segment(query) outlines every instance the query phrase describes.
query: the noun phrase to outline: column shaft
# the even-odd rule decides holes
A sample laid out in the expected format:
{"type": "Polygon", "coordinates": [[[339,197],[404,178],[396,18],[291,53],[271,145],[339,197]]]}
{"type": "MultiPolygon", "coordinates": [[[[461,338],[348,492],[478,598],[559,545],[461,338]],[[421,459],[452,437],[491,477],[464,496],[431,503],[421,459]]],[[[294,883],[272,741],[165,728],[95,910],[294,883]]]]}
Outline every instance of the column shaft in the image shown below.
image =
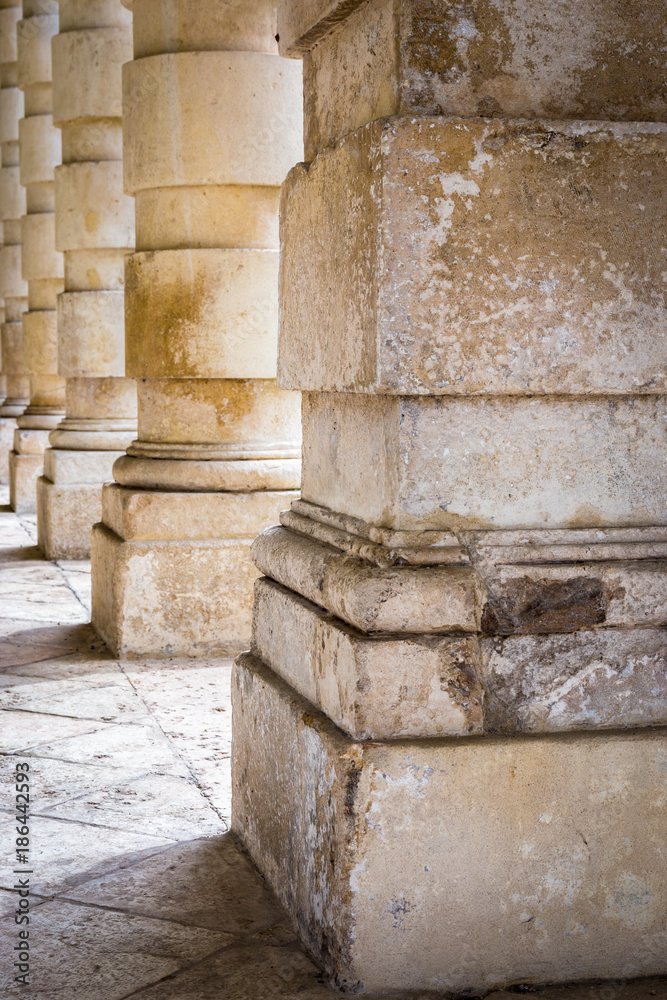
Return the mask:
{"type": "Polygon", "coordinates": [[[21,5],[5,1],[0,6],[0,224],[2,231],[0,254],[0,297],[3,302],[4,314],[0,335],[0,347],[2,382],[0,389],[0,482],[7,483],[9,479],[9,453],[12,449],[17,418],[29,403],[30,385],[25,369],[23,346],[22,315],[27,307],[27,286],[21,276],[20,220],[26,209],[25,192],[19,181],[19,144],[18,123],[23,114],[23,96],[17,85],[17,23],[21,17],[21,5]]]}
{"type": "Polygon", "coordinates": [[[52,121],[51,40],[58,30],[58,5],[50,0],[23,0],[23,18],[18,24],[18,84],[24,95],[25,117],[19,122],[19,158],[20,180],[26,191],[26,213],[21,220],[22,254],[22,275],[28,286],[28,309],[23,318],[24,363],[31,378],[30,403],[24,414],[18,418],[13,450],[10,456],[10,502],[14,510],[31,511],[36,510],[36,484],[43,467],[43,457],[50,432],[64,415],[65,383],[58,373],[56,298],[63,288],[64,269],[62,255],[55,250],[54,170],[61,158],[60,137],[52,121]]]}
{"type": "Polygon", "coordinates": [[[60,32],[53,40],[53,123],[62,130],[63,163],[55,171],[55,233],[57,250],[64,252],[65,290],[58,298],[58,373],[66,378],[66,418],[50,435],[51,447],[45,452],[44,473],[38,484],[38,534],[40,546],[50,558],[89,558],[91,526],[100,520],[102,484],[112,478],[112,465],[136,436],[136,384],[125,376],[124,311],[124,261],[134,244],[134,205],[124,193],[122,175],[122,64],[132,58],[131,14],[116,0],[91,5],[80,0],[61,1],[60,32]]]}
{"type": "Polygon", "coordinates": [[[199,655],[242,648],[249,636],[252,586],[256,573],[248,555],[253,535],[275,519],[299,481],[299,396],[275,388],[278,279],[278,206],[280,182],[300,154],[300,67],[277,56],[274,4],[265,0],[246,6],[215,0],[134,0],[134,61],[125,66],[123,116],[126,191],[135,196],[136,250],[126,264],[127,374],[138,379],[138,438],[114,467],[115,484],[103,490],[103,520],[93,535],[93,622],[112,648],[125,656],[138,653],[199,655]]]}
{"type": "Polygon", "coordinates": [[[339,986],[352,993],[436,992],[475,995],[507,985],[640,976],[664,972],[664,762],[667,713],[665,598],[667,578],[665,272],[667,132],[658,10],[595,0],[575,4],[372,0],[364,3],[280,0],[278,29],[283,52],[304,58],[306,163],[291,171],[282,195],[280,385],[303,392],[303,496],[253,546],[258,568],[252,650],[237,660],[234,679],[233,825],[290,912],[302,939],[339,986]]]}

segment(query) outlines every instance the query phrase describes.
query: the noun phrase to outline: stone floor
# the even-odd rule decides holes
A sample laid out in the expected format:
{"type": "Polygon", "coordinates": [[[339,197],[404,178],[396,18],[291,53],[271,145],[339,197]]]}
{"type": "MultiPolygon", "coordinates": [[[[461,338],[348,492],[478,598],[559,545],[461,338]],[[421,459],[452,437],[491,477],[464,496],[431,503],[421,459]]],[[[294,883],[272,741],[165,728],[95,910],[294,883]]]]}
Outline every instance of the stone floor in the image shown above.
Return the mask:
{"type": "MultiPolygon", "coordinates": [[[[280,910],[258,874],[227,832],[230,812],[230,754],[229,660],[119,662],[111,658],[89,625],[90,575],[86,563],[48,563],[36,547],[35,520],[10,513],[6,491],[0,493],[0,747],[3,794],[0,800],[0,856],[3,860],[0,884],[0,1000],[19,996],[29,1000],[330,1000],[337,998],[299,947],[280,910]],[[14,768],[17,761],[29,763],[31,776],[30,921],[31,981],[27,987],[13,983],[13,949],[18,940],[14,918],[19,896],[14,888],[14,768]]],[[[641,982],[596,984],[532,992],[531,997],[552,1000],[667,1000],[667,981],[647,980],[641,982]]],[[[495,1000],[517,994],[493,993],[495,1000]]]]}

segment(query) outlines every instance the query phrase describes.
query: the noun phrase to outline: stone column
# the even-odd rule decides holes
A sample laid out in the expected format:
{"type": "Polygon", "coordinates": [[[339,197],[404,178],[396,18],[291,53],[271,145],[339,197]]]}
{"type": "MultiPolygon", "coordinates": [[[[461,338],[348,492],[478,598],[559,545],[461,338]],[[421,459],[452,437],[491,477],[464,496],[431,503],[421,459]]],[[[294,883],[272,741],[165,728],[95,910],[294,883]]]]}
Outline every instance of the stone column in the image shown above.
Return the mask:
{"type": "Polygon", "coordinates": [[[55,169],[56,248],[65,254],[65,290],[58,299],[58,351],[60,375],[66,377],[66,418],[50,436],[51,447],[45,453],[44,474],[37,483],[39,544],[49,558],[89,558],[91,526],[100,519],[102,484],[112,478],[112,465],[136,436],[136,384],[124,376],[124,258],[134,244],[134,204],[123,192],[122,167],[122,64],[132,58],[131,14],[116,0],[105,0],[91,5],[89,0],[60,0],[60,32],[53,41],[53,123],[62,129],[63,164],[55,169]]]}
{"type": "Polygon", "coordinates": [[[476,995],[511,984],[654,975],[667,971],[664,919],[666,885],[665,766],[667,723],[665,289],[667,137],[661,22],[638,6],[610,0],[499,2],[280,0],[279,37],[285,55],[304,55],[306,165],[295,167],[283,188],[279,384],[304,393],[303,498],[254,544],[255,563],[266,576],[257,583],[252,651],[237,660],[234,682],[233,826],[289,911],[307,948],[348,993],[434,991],[476,995]]]}
{"type": "Polygon", "coordinates": [[[21,217],[26,211],[25,192],[19,181],[19,163],[18,123],[23,114],[23,96],[17,85],[17,23],[21,16],[21,6],[4,0],[0,5],[0,223],[2,231],[0,254],[0,294],[4,307],[4,316],[1,328],[0,349],[2,380],[0,387],[0,482],[7,483],[9,478],[9,453],[12,447],[17,418],[29,403],[30,386],[24,365],[21,316],[27,307],[27,286],[21,276],[21,217]]]}
{"type": "Polygon", "coordinates": [[[42,471],[44,451],[48,443],[49,431],[55,428],[64,414],[65,382],[58,374],[56,297],[63,288],[63,259],[55,248],[54,187],[54,169],[61,159],[60,136],[52,122],[51,40],[58,30],[58,6],[53,0],[23,0],[23,20],[18,23],[18,84],[24,94],[25,116],[19,124],[20,180],[26,191],[27,213],[21,220],[22,244],[22,274],[28,285],[28,309],[23,318],[23,336],[26,369],[31,377],[30,403],[24,414],[18,418],[13,450],[10,454],[10,503],[14,510],[27,512],[36,510],[36,481],[42,471]]]}
{"type": "Polygon", "coordinates": [[[278,391],[275,386],[278,282],[278,204],[280,183],[302,154],[300,66],[277,55],[274,3],[270,0],[134,0],[134,61],[125,67],[123,117],[126,190],[135,196],[136,251],[126,262],[126,374],[138,379],[138,438],[114,467],[115,484],[103,489],[103,522],[93,532],[93,623],[110,647],[120,655],[198,655],[242,649],[249,639],[253,579],[258,575],[248,555],[253,535],[274,521],[300,480],[298,394],[278,391]]]}

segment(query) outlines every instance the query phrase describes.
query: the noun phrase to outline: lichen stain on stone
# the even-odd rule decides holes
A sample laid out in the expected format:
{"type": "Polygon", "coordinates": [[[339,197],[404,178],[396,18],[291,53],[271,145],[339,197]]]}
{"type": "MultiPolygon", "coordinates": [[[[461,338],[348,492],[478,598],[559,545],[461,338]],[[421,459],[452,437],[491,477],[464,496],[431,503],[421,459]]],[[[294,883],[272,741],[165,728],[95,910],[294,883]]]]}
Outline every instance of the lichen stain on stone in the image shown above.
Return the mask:
{"type": "Polygon", "coordinates": [[[491,590],[483,610],[481,623],[482,631],[488,634],[508,635],[570,632],[604,623],[610,598],[599,579],[578,577],[567,580],[534,580],[528,577],[505,582],[500,593],[495,593],[491,590]]]}

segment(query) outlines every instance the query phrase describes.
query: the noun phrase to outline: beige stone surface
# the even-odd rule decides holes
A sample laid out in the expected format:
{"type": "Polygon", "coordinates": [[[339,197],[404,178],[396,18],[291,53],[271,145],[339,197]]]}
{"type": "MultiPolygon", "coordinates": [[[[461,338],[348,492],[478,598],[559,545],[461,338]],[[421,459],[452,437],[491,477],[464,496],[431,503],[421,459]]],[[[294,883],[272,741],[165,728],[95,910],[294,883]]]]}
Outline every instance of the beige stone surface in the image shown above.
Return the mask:
{"type": "Polygon", "coordinates": [[[480,676],[485,692],[485,719],[488,729],[499,732],[556,732],[560,730],[627,728],[667,724],[667,629],[622,629],[618,628],[560,634],[486,638],[482,640],[480,676]]]}
{"type": "Polygon", "coordinates": [[[179,377],[141,380],[137,387],[139,414],[139,433],[141,445],[163,446],[166,452],[177,457],[179,447],[187,453],[188,443],[202,447],[208,458],[300,457],[301,427],[300,397],[298,393],[279,390],[273,379],[191,379],[179,377]]]}
{"type": "Polygon", "coordinates": [[[42,475],[37,481],[38,544],[48,559],[90,559],[90,536],[93,525],[102,518],[101,485],[82,482],[66,484],[54,482],[42,475]]]}
{"type": "Polygon", "coordinates": [[[12,450],[14,433],[16,428],[16,423],[14,418],[13,417],[0,417],[0,483],[4,484],[9,482],[9,452],[12,450]]]}
{"type": "MultiPolygon", "coordinates": [[[[124,100],[124,164],[126,192],[134,194],[145,188],[229,184],[279,186],[287,173],[301,157],[301,66],[262,52],[228,50],[169,53],[136,60],[123,68],[124,100]],[[178,115],[173,102],[178,93],[178,115]],[[171,123],[169,129],[162,128],[165,121],[171,123]]],[[[211,32],[209,44],[218,48],[217,36],[211,32]]]]}
{"type": "Polygon", "coordinates": [[[665,392],[663,260],[652,249],[652,232],[662,227],[666,132],[664,125],[541,121],[525,122],[404,117],[383,120],[356,131],[309,166],[295,167],[283,192],[282,320],[279,371],[282,386],[296,389],[440,395],[558,393],[588,394],[665,392]],[[332,288],[331,269],[339,276],[332,288]]]}
{"type": "MultiPolygon", "coordinates": [[[[281,51],[304,51],[304,85],[307,159],[339,137],[373,119],[386,115],[433,114],[529,119],[547,115],[573,119],[665,121],[665,97],[661,84],[665,58],[653,29],[665,12],[658,1],[643,6],[586,0],[578,5],[576,20],[562,0],[529,0],[509,7],[498,0],[481,0],[449,6],[420,0],[374,0],[368,3],[339,4],[340,24],[326,17],[331,4],[321,3],[300,22],[301,40],[294,36],[293,22],[285,39],[281,28],[281,51]],[[313,40],[327,28],[333,28],[315,44],[313,40]],[[614,74],[605,70],[613,64],[614,74]]],[[[281,20],[294,18],[293,10],[281,16],[281,20]]]]}
{"type": "Polygon", "coordinates": [[[482,731],[484,691],[478,679],[480,652],[476,637],[458,636],[370,637],[354,629],[304,599],[263,577],[255,585],[252,650],[290,685],[353,738],[362,740],[465,735],[482,731]]]}
{"type": "MultiPolygon", "coordinates": [[[[134,37],[135,59],[165,52],[188,51],[205,51],[213,45],[217,49],[277,53],[276,30],[276,6],[273,0],[226,0],[225,4],[203,3],[194,8],[185,0],[175,0],[168,15],[159,0],[143,0],[134,7],[134,37]]],[[[133,3],[129,2],[125,5],[132,9],[133,3]]]]}
{"type": "Polygon", "coordinates": [[[397,529],[574,528],[666,525],[667,519],[664,484],[664,396],[583,397],[402,397],[339,393],[308,393],[304,395],[303,492],[304,499],[378,525],[397,529]]]}
{"type": "Polygon", "coordinates": [[[121,378],[125,375],[124,354],[124,298],[122,290],[99,290],[93,291],[69,291],[59,294],[57,316],[58,340],[58,370],[65,378],[121,378]],[[91,336],[91,330],[95,330],[95,336],[91,336]]]}
{"type": "Polygon", "coordinates": [[[118,161],[66,163],[55,170],[55,195],[56,201],[55,224],[55,239],[57,248],[62,251],[113,248],[131,248],[134,244],[134,205],[132,199],[122,194],[122,162],[118,161]]]}
{"type": "Polygon", "coordinates": [[[485,991],[519,982],[525,984],[635,975],[665,973],[664,882],[664,731],[567,737],[355,744],[260,664],[245,658],[234,667],[233,706],[236,735],[233,751],[233,824],[288,911],[307,946],[341,987],[358,992],[429,990],[438,992],[485,991]]]}
{"type": "Polygon", "coordinates": [[[267,528],[253,543],[252,559],[261,572],[331,612],[364,633],[400,633],[473,632],[478,628],[477,593],[478,583],[472,570],[466,567],[376,567],[280,526],[267,528]]]}
{"type": "MultiPolygon", "coordinates": [[[[122,118],[122,93],[121,66],[132,58],[132,46],[131,33],[126,26],[108,26],[102,13],[90,11],[88,27],[84,17],[73,15],[69,31],[67,23],[60,25],[60,32],[53,41],[54,78],[53,93],[53,108],[54,122],[59,125],[92,118],[122,118]]],[[[111,17],[115,19],[120,16],[113,10],[111,17]]],[[[122,13],[119,3],[114,6],[122,13]]]]}
{"type": "Polygon", "coordinates": [[[126,275],[127,374],[132,377],[173,378],[274,378],[276,370],[278,307],[278,253],[270,250],[205,249],[201,250],[169,250],[134,254],[127,260],[126,275]]]}
{"type": "Polygon", "coordinates": [[[9,452],[10,505],[12,510],[22,513],[29,513],[36,511],[36,479],[41,473],[43,465],[43,459],[42,454],[20,454],[13,450],[9,452]]]}
{"type": "Polygon", "coordinates": [[[187,656],[222,655],[240,651],[249,644],[253,584],[258,574],[250,559],[250,539],[224,538],[214,540],[124,541],[104,524],[96,524],[92,536],[93,590],[93,624],[115,654],[122,657],[183,655],[187,656]]]}
{"type": "Polygon", "coordinates": [[[263,491],[233,493],[229,492],[202,494],[193,499],[192,493],[162,493],[124,488],[117,484],[109,484],[103,491],[103,520],[118,536],[127,541],[174,541],[187,538],[194,540],[223,538],[251,540],[268,524],[277,520],[280,512],[293,498],[293,492],[263,491]]]}

